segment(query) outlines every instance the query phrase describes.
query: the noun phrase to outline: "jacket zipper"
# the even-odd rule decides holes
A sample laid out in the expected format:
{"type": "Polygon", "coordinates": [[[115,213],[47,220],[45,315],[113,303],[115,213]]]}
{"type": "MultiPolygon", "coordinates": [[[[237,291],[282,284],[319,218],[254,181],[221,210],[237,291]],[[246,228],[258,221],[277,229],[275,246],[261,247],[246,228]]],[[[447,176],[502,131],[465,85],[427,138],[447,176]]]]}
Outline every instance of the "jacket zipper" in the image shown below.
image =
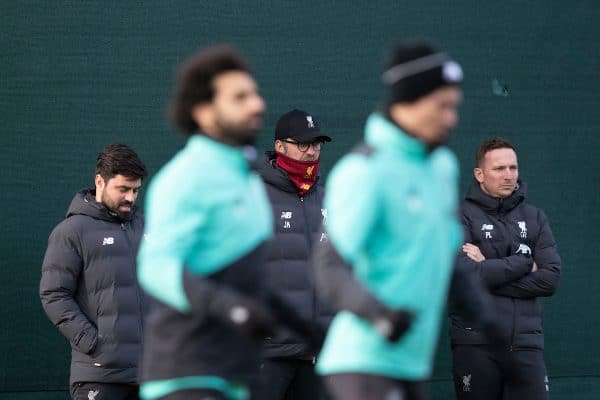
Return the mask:
{"type": "Polygon", "coordinates": [[[512,325],[512,330],[511,339],[509,347],[509,351],[513,352],[514,348],[514,345],[516,333],[516,311],[517,313],[516,306],[516,302],[514,298],[511,298],[513,308],[512,325]]]}
{"type": "MultiPolygon", "coordinates": [[[[306,228],[305,231],[305,237],[307,242],[309,257],[307,263],[310,267],[310,255],[312,252],[312,231],[309,219],[306,212],[306,207],[304,204],[304,196],[299,196],[300,201],[306,228]]],[[[313,310],[313,323],[318,323],[318,313],[317,304],[316,291],[313,283],[311,286],[311,290],[313,310]]],[[[314,366],[316,362],[316,354],[313,354],[312,361],[314,366]]]]}
{"type": "MultiPolygon", "coordinates": [[[[516,318],[517,320],[516,300],[513,298],[511,298],[512,308],[512,321],[511,338],[508,349],[511,353],[514,349],[514,346],[516,334],[516,318]]],[[[505,216],[502,210],[504,199],[500,198],[498,205],[498,220],[503,226],[505,232],[508,232],[508,225],[504,219],[505,216]]]]}
{"type": "MultiPolygon", "coordinates": [[[[138,305],[138,310],[139,312],[137,322],[140,341],[141,343],[143,340],[143,329],[142,325],[143,315],[142,298],[141,300],[140,290],[139,286],[137,282],[137,262],[133,272],[135,281],[134,286],[136,292],[136,296],[138,305]]],[[[130,252],[132,248],[130,239],[127,228],[125,223],[121,223],[121,228],[126,238],[130,252]]],[[[133,259],[136,260],[136,254],[133,254],[133,259]]],[[[131,224],[128,225],[131,227],[131,224]]]]}

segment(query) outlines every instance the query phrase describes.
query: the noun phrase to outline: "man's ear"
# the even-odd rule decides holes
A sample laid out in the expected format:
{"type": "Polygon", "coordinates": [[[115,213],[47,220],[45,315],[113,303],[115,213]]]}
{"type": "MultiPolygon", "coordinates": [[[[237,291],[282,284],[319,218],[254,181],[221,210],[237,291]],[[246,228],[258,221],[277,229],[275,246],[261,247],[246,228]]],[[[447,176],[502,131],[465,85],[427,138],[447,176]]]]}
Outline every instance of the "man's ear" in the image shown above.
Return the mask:
{"type": "Polygon", "coordinates": [[[280,153],[285,154],[285,148],[284,143],[280,140],[276,140],[274,144],[274,147],[275,151],[280,153]]]}
{"type": "Polygon", "coordinates": [[[212,105],[209,103],[201,103],[192,107],[191,112],[191,116],[192,118],[200,128],[201,131],[212,132],[214,125],[214,111],[212,105]]]}
{"type": "Polygon", "coordinates": [[[483,183],[484,178],[482,169],[478,167],[477,167],[473,169],[475,179],[480,183],[483,183]]]}
{"type": "Polygon", "coordinates": [[[95,184],[96,190],[97,192],[102,191],[105,187],[106,183],[104,179],[100,174],[96,174],[95,179],[95,184]]]}
{"type": "Polygon", "coordinates": [[[94,178],[96,192],[95,197],[96,197],[96,201],[101,202],[103,191],[105,190],[107,183],[104,179],[100,174],[96,174],[95,179],[94,178]]]}

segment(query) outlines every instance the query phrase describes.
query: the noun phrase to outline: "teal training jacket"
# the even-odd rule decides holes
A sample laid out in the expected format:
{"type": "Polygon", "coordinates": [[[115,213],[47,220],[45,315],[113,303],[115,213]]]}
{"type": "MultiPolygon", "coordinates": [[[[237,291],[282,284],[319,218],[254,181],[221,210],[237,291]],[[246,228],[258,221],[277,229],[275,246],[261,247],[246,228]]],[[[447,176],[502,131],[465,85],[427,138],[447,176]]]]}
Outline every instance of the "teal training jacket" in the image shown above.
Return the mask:
{"type": "Polygon", "coordinates": [[[453,266],[453,262],[462,238],[462,233],[457,217],[457,203],[458,163],[452,152],[443,146],[430,153],[422,142],[408,135],[382,115],[375,113],[368,118],[365,130],[365,143],[375,150],[369,155],[354,153],[347,154],[332,170],[326,187],[325,206],[328,210],[327,230],[332,244],[346,261],[352,265],[356,279],[388,307],[408,309],[415,314],[415,320],[408,332],[397,343],[390,343],[377,333],[370,324],[348,311],[342,311],[336,316],[328,333],[317,367],[319,374],[354,373],[374,374],[405,380],[421,380],[429,377],[453,266]]]}
{"type": "Polygon", "coordinates": [[[261,179],[258,174],[251,170],[241,148],[234,148],[199,134],[191,137],[185,147],[161,169],[150,184],[146,199],[146,214],[145,236],[138,255],[138,278],[142,286],[155,301],[145,327],[146,333],[142,366],[142,381],[141,394],[144,399],[153,399],[183,388],[211,388],[225,392],[227,398],[243,398],[248,395],[244,388],[258,371],[261,342],[249,339],[207,316],[194,314],[195,304],[191,304],[189,293],[198,293],[202,288],[198,283],[205,279],[257,299],[261,297],[261,269],[267,255],[265,243],[272,235],[272,221],[271,208],[261,179]]]}

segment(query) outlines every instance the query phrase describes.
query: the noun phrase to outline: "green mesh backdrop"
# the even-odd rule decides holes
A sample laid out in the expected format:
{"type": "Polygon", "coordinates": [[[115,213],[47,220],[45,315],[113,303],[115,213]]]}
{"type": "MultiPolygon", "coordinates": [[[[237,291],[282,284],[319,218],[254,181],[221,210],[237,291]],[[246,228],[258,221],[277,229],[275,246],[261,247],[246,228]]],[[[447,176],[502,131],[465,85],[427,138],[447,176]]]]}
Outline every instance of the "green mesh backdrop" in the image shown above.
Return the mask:
{"type": "MultiPolygon", "coordinates": [[[[545,302],[546,354],[553,399],[600,399],[600,361],[597,340],[600,335],[600,273],[594,253],[598,237],[600,194],[597,177],[600,118],[598,39],[600,35],[600,8],[594,1],[456,1],[255,2],[141,1],[4,1],[0,13],[0,177],[1,227],[0,254],[0,399],[67,399],[69,347],[43,314],[37,292],[41,264],[49,232],[62,218],[75,191],[92,183],[95,156],[105,144],[122,140],[136,149],[153,174],[184,142],[166,122],[164,110],[172,87],[174,67],[198,47],[217,41],[235,43],[250,58],[269,108],[260,148],[269,147],[276,118],[293,107],[305,108],[320,118],[323,129],[336,139],[324,150],[324,172],[360,138],[365,116],[377,106],[382,92],[378,79],[388,47],[399,38],[427,37],[444,48],[463,64],[466,76],[462,121],[450,143],[461,159],[463,193],[470,181],[475,147],[485,136],[500,134],[512,140],[519,150],[522,177],[530,182],[530,201],[547,211],[563,257],[563,274],[559,293],[545,302]]],[[[443,332],[432,385],[432,399],[452,399],[448,342],[443,332]]]]}

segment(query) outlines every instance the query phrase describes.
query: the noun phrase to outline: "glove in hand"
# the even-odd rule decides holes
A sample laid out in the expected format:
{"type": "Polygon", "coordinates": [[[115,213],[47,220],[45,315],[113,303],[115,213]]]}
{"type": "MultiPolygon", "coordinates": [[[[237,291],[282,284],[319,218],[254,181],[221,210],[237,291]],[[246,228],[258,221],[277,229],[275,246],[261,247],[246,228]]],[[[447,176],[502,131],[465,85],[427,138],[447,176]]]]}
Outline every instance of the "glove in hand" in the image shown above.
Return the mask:
{"type": "Polygon", "coordinates": [[[403,310],[389,310],[389,309],[376,315],[372,320],[373,325],[378,332],[390,342],[396,342],[402,337],[411,326],[413,319],[413,314],[403,310]]]}

